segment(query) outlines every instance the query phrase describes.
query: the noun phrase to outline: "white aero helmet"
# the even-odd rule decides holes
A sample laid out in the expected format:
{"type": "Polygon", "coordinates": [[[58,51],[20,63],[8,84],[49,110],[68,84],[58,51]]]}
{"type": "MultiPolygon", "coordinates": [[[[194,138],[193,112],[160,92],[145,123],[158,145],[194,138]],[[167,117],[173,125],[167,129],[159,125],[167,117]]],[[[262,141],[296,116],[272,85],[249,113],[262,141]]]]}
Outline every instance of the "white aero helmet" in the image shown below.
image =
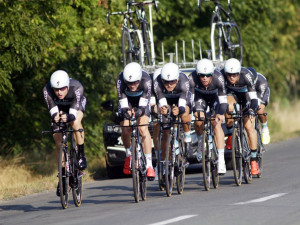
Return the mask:
{"type": "Polygon", "coordinates": [[[66,72],[62,70],[57,70],[51,75],[50,82],[52,88],[58,88],[67,87],[69,88],[70,79],[67,73],[68,72],[66,72]]]}
{"type": "Polygon", "coordinates": [[[230,58],[232,59],[228,59],[225,63],[225,68],[224,66],[225,73],[232,73],[230,74],[236,73],[240,73],[241,71],[241,65],[240,61],[234,58],[230,58]]]}
{"type": "Polygon", "coordinates": [[[123,73],[123,77],[125,81],[130,82],[140,81],[142,77],[142,70],[141,66],[137,63],[136,62],[132,62],[128,64],[127,64],[124,69],[123,73]]]}
{"type": "Polygon", "coordinates": [[[162,69],[163,68],[159,68],[157,69],[156,69],[153,75],[153,82],[158,76],[159,74],[160,76],[162,69]]]}
{"type": "Polygon", "coordinates": [[[178,65],[177,65],[174,63],[169,63],[165,64],[162,68],[161,74],[161,78],[166,81],[178,80],[179,76],[179,69],[178,65]]]}
{"type": "Polygon", "coordinates": [[[206,74],[206,75],[210,74],[212,75],[214,71],[214,66],[211,60],[205,59],[206,58],[202,59],[198,62],[196,67],[196,71],[198,75],[201,74],[206,74]]]}

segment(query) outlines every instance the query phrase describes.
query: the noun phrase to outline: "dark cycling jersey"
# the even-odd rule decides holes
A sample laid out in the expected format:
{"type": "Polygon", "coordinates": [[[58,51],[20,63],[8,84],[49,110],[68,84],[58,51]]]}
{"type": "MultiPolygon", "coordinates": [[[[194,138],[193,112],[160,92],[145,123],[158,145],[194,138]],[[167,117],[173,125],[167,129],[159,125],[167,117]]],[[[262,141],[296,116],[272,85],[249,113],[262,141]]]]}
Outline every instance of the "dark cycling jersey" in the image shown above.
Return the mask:
{"type": "Polygon", "coordinates": [[[224,115],[227,107],[227,97],[225,88],[225,84],[223,75],[218,70],[214,70],[214,71],[211,82],[207,88],[203,85],[201,81],[199,76],[195,70],[190,74],[189,78],[190,80],[191,90],[193,94],[195,104],[194,108],[194,112],[198,111],[198,110],[202,111],[206,111],[207,105],[208,105],[217,113],[221,115],[224,115]]]}
{"type": "Polygon", "coordinates": [[[239,102],[244,106],[248,107],[248,103],[250,100],[250,107],[253,111],[257,111],[258,105],[257,94],[255,88],[255,75],[254,75],[247,69],[243,67],[242,66],[238,82],[235,84],[231,84],[226,77],[224,69],[221,70],[221,73],[224,75],[225,79],[225,85],[227,89],[227,93],[230,94],[234,94],[239,102]]]}
{"type": "Polygon", "coordinates": [[[161,77],[161,75],[158,76],[154,82],[154,91],[160,107],[169,105],[170,107],[174,104],[178,106],[179,108],[180,114],[184,113],[185,111],[185,107],[186,105],[190,107],[191,109],[191,93],[190,89],[189,78],[184,73],[180,72],[178,82],[176,86],[173,91],[169,92],[164,86],[161,77]]]}
{"type": "Polygon", "coordinates": [[[259,104],[261,104],[268,105],[269,101],[270,93],[270,89],[266,77],[259,73],[257,73],[258,77],[256,84],[257,98],[258,96],[259,104]]]}
{"type": "Polygon", "coordinates": [[[74,79],[70,79],[68,93],[64,99],[59,99],[55,94],[51,86],[50,82],[46,84],[43,90],[45,100],[47,104],[52,119],[54,119],[55,115],[60,111],[62,111],[69,114],[68,117],[68,122],[70,122],[76,119],[77,114],[79,110],[83,112],[84,112],[86,104],[86,98],[84,94],[84,89],[81,83],[78,81],[74,79]]]}
{"type": "Polygon", "coordinates": [[[138,87],[136,91],[131,91],[127,86],[123,78],[123,72],[122,72],[118,75],[117,84],[116,82],[119,101],[119,111],[118,111],[120,118],[128,109],[132,109],[134,107],[141,110],[142,114],[140,116],[145,114],[145,115],[149,116],[150,114],[150,108],[151,89],[152,83],[150,75],[144,71],[142,71],[142,77],[138,87]]]}

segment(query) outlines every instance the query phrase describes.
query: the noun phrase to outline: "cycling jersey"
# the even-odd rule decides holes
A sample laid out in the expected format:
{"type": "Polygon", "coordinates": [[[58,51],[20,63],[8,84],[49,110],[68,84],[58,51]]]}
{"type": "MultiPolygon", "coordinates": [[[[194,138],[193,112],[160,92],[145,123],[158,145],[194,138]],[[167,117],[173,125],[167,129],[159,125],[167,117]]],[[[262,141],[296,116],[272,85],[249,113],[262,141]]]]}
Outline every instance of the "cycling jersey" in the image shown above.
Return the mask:
{"type": "Polygon", "coordinates": [[[54,92],[51,86],[50,82],[46,84],[43,90],[45,100],[47,104],[50,114],[52,118],[53,119],[58,112],[62,111],[69,114],[68,118],[68,122],[70,122],[76,119],[77,114],[79,110],[83,112],[85,111],[86,102],[86,98],[84,94],[84,89],[81,83],[78,81],[74,79],[70,79],[68,93],[64,99],[59,99],[54,92]]]}
{"type": "Polygon", "coordinates": [[[191,89],[193,96],[195,105],[193,110],[194,112],[199,111],[206,111],[207,107],[208,106],[216,112],[217,114],[224,115],[226,110],[227,104],[227,97],[225,88],[225,84],[223,75],[218,70],[214,70],[214,73],[213,73],[211,82],[208,87],[204,87],[204,86],[201,81],[199,76],[195,70],[191,73],[189,77],[190,81],[191,89]]]}
{"type": "Polygon", "coordinates": [[[258,73],[258,78],[256,84],[257,98],[258,96],[259,105],[261,104],[265,104],[263,105],[267,106],[269,102],[270,93],[270,89],[267,80],[262,74],[258,73]]]}
{"type": "Polygon", "coordinates": [[[139,116],[146,114],[145,115],[149,117],[150,115],[150,107],[151,89],[152,83],[150,75],[146,72],[142,70],[142,77],[139,83],[139,85],[136,91],[131,91],[127,86],[124,79],[123,78],[123,72],[122,72],[118,75],[117,84],[116,82],[117,87],[117,91],[119,100],[119,108],[118,113],[120,118],[124,120],[124,116],[122,114],[128,110],[130,110],[134,107],[141,110],[142,112],[143,113],[139,116]]]}
{"type": "Polygon", "coordinates": [[[190,109],[191,107],[191,97],[192,95],[190,89],[189,78],[184,73],[180,72],[178,81],[176,86],[173,91],[167,91],[167,90],[164,86],[161,77],[161,75],[158,76],[154,82],[154,91],[160,107],[167,106],[167,105],[171,106],[174,104],[178,106],[181,114],[184,113],[186,104],[190,109]]]}
{"type": "Polygon", "coordinates": [[[249,107],[254,111],[256,111],[258,107],[257,92],[256,94],[255,85],[255,75],[254,75],[247,69],[243,67],[242,67],[239,75],[239,79],[237,83],[235,84],[231,84],[227,78],[227,77],[223,68],[220,72],[224,75],[225,81],[225,85],[227,89],[227,94],[231,94],[236,98],[237,102],[242,104],[243,106],[248,108],[249,107]]]}

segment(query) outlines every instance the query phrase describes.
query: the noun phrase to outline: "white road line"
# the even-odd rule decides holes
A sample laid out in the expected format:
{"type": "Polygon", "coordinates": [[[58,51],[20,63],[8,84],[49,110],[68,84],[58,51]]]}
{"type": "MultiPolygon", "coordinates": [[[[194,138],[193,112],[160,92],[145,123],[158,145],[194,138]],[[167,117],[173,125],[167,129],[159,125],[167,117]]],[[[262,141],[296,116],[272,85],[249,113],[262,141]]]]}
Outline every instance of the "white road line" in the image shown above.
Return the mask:
{"type": "Polygon", "coordinates": [[[184,215],[186,216],[181,216],[171,219],[163,221],[157,223],[149,224],[150,225],[163,225],[177,222],[183,220],[193,217],[198,216],[196,215],[184,215]]]}
{"type": "Polygon", "coordinates": [[[244,202],[235,203],[232,205],[242,205],[254,203],[258,203],[262,202],[276,198],[281,197],[287,194],[288,193],[280,193],[276,194],[260,198],[244,202]]]}

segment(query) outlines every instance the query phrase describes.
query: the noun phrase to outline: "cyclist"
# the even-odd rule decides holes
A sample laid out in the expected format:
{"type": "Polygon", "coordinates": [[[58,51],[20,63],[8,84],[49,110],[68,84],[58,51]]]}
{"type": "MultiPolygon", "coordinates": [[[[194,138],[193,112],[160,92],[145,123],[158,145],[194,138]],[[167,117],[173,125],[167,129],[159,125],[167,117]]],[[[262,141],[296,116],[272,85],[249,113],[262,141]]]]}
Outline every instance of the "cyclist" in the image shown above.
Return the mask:
{"type": "Polygon", "coordinates": [[[262,73],[257,73],[256,70],[250,67],[248,68],[253,74],[257,74],[256,89],[258,99],[258,103],[259,109],[258,107],[257,113],[260,114],[258,117],[262,127],[262,143],[264,144],[268,144],[270,143],[270,139],[269,130],[267,124],[267,116],[262,115],[263,113],[267,113],[265,109],[269,102],[270,92],[270,90],[269,85],[265,76],[261,74],[262,73]]]}
{"type": "MultiPolygon", "coordinates": [[[[229,112],[233,112],[234,108],[233,104],[237,102],[241,103],[244,110],[242,114],[247,115],[243,120],[245,129],[248,135],[249,141],[249,145],[251,152],[251,174],[256,175],[258,174],[257,151],[257,135],[254,127],[255,123],[255,113],[258,107],[257,94],[255,88],[255,82],[256,78],[254,74],[251,73],[251,71],[241,66],[240,61],[234,58],[226,60],[224,69],[221,71],[225,78],[225,83],[227,90],[228,98],[227,96],[228,102],[229,112]]],[[[229,115],[226,114],[227,121],[226,122],[226,127],[228,128],[229,134],[226,144],[226,149],[232,149],[231,143],[232,137],[232,131],[233,119],[229,119],[229,115]]]]}
{"type": "MultiPolygon", "coordinates": [[[[189,77],[190,79],[191,89],[194,96],[194,105],[193,110],[195,118],[198,118],[198,113],[200,113],[200,117],[204,117],[204,114],[208,106],[209,106],[212,111],[215,112],[215,119],[212,123],[216,139],[216,144],[218,152],[218,173],[222,175],[226,174],[226,168],[224,156],[224,133],[222,128],[220,124],[226,120],[224,115],[227,107],[227,97],[225,87],[224,77],[219,71],[215,69],[213,64],[211,60],[203,59],[198,62],[195,70],[191,73],[189,77]]],[[[202,135],[204,127],[203,121],[195,121],[194,127],[198,137],[198,149],[200,145],[202,139],[202,135]]]]}
{"type": "MultiPolygon", "coordinates": [[[[141,66],[135,62],[131,62],[125,66],[124,70],[118,75],[117,84],[116,82],[119,101],[119,109],[118,114],[121,121],[120,126],[129,126],[131,116],[134,116],[137,120],[138,125],[149,124],[150,108],[151,89],[152,83],[151,78],[149,74],[142,70],[141,66]]],[[[140,126],[139,128],[140,134],[142,138],[142,143],[146,158],[147,170],[147,178],[152,181],[155,177],[155,173],[152,164],[152,151],[151,136],[147,126],[140,126]]],[[[121,137],[125,147],[126,151],[126,157],[123,170],[123,174],[131,174],[130,166],[131,160],[131,148],[130,150],[131,142],[131,127],[122,127],[122,132],[121,137]]]]}
{"type": "MultiPolygon", "coordinates": [[[[163,66],[161,73],[154,82],[154,89],[156,97],[158,101],[160,114],[164,115],[171,114],[171,116],[180,116],[183,123],[191,122],[191,118],[190,114],[191,110],[191,95],[189,82],[189,78],[185,74],[181,72],[176,64],[172,63],[168,63],[163,66]]],[[[191,138],[190,129],[190,125],[186,124],[183,124],[184,136],[184,140],[186,151],[190,153],[191,138]]],[[[162,151],[162,158],[164,159],[166,151],[167,142],[167,138],[170,131],[170,127],[164,125],[163,128],[162,145],[161,143],[162,151]]],[[[165,123],[166,117],[163,117],[165,123]]]]}
{"type": "MultiPolygon", "coordinates": [[[[53,131],[57,131],[59,128],[56,123],[61,121],[63,122],[70,123],[74,130],[83,129],[82,123],[81,122],[83,118],[84,113],[86,104],[86,98],[84,94],[84,89],[81,83],[74,79],[70,79],[68,73],[62,70],[57,70],[51,75],[50,82],[46,84],[43,90],[45,100],[49,109],[52,121],[52,127],[53,131]]],[[[87,167],[87,163],[86,158],[84,152],[84,132],[75,132],[75,138],[78,146],[79,156],[79,166],[82,171],[87,167]]],[[[57,163],[58,161],[59,154],[59,150],[62,140],[62,133],[54,133],[53,137],[56,144],[56,151],[57,163]]],[[[59,184],[57,187],[57,195],[60,196],[59,184]]]]}

